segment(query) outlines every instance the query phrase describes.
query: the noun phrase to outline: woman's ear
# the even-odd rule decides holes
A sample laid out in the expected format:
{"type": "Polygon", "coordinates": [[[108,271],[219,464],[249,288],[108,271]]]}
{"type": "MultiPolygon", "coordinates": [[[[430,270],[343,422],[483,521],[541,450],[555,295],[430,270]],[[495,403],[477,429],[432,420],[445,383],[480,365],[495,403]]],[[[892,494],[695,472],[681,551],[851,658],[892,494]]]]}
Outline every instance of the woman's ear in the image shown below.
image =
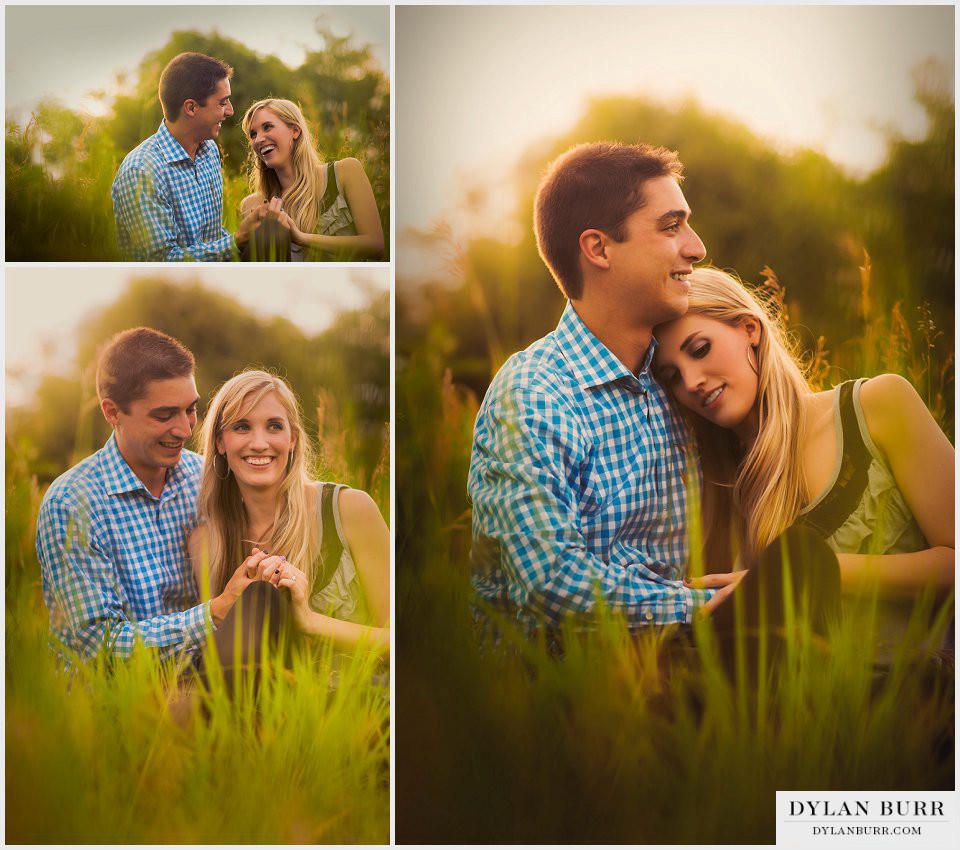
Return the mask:
{"type": "Polygon", "coordinates": [[[225,451],[222,439],[218,437],[215,441],[215,449],[218,454],[225,454],[225,451]]]}
{"type": "Polygon", "coordinates": [[[301,134],[301,130],[299,126],[294,125],[292,128],[293,134],[293,139],[298,139],[301,134]]]}
{"type": "Polygon", "coordinates": [[[755,347],[759,344],[762,338],[763,331],[761,323],[756,317],[748,315],[741,320],[741,326],[746,334],[750,345],[755,347]]]}

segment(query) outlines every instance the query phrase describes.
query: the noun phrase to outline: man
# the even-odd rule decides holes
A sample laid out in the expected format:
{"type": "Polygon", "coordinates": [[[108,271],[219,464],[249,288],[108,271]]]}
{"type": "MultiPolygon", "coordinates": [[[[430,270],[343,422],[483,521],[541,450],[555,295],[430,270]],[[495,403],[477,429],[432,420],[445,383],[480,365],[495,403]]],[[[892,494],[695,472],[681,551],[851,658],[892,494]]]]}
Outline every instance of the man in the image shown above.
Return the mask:
{"type": "Polygon", "coordinates": [[[735,588],[735,578],[720,590],[690,588],[683,581],[688,556],[685,439],[683,426],[649,371],[656,345],[651,328],[686,312],[688,300],[686,276],[705,255],[704,245],[690,225],[690,210],[681,191],[682,167],[673,152],[642,145],[600,143],[577,146],[554,161],[538,190],[535,203],[535,228],[540,254],[569,302],[555,331],[508,359],[489,387],[476,422],[468,488],[473,504],[474,564],[479,597],[513,613],[529,626],[541,618],[556,625],[568,614],[590,617],[598,597],[627,617],[630,626],[689,622],[697,608],[712,609],[735,588]]]}
{"type": "Polygon", "coordinates": [[[101,411],[114,430],[105,446],[56,479],[45,494],[37,521],[37,550],[42,569],[42,584],[54,639],[87,658],[104,649],[116,658],[129,657],[137,637],[164,656],[199,648],[208,622],[220,626],[247,585],[257,577],[237,577],[219,597],[199,605],[196,586],[186,555],[186,535],[195,525],[202,458],[184,448],[196,422],[198,396],[194,378],[194,357],[180,342],[158,331],[141,327],[115,335],[100,356],[96,379],[101,411]]]}
{"type": "Polygon", "coordinates": [[[138,261],[179,260],[216,261],[230,260],[243,248],[267,212],[260,208],[244,218],[234,236],[222,226],[223,184],[217,142],[223,121],[233,115],[230,81],[233,68],[220,60],[198,53],[183,53],[171,59],[160,76],[159,95],[164,117],[158,130],[125,157],[113,184],[112,195],[120,250],[129,258],[138,261]]]}

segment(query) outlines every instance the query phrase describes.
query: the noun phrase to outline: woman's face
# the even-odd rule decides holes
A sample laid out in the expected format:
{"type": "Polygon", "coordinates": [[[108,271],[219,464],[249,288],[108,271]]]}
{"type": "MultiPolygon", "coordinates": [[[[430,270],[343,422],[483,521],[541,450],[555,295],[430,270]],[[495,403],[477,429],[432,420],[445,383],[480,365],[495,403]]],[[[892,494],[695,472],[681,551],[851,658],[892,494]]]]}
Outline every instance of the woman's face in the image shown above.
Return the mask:
{"type": "Polygon", "coordinates": [[[755,319],[746,319],[736,326],[701,315],[689,313],[683,317],[657,327],[658,344],[654,362],[654,373],[658,380],[671,391],[678,402],[704,418],[722,427],[737,431],[742,437],[756,434],[757,420],[756,406],[759,381],[755,370],[757,363],[755,345],[760,341],[760,325],[755,319]]]}
{"type": "Polygon", "coordinates": [[[286,411],[277,394],[272,391],[267,394],[252,408],[244,411],[244,416],[224,427],[217,441],[217,451],[225,454],[230,470],[239,484],[258,489],[268,489],[279,486],[286,474],[289,457],[295,446],[295,441],[286,411]]]}
{"type": "Polygon", "coordinates": [[[248,127],[248,133],[251,146],[257,155],[267,167],[275,169],[291,164],[295,140],[301,135],[300,127],[288,126],[278,115],[266,107],[262,107],[253,114],[248,127]]]}

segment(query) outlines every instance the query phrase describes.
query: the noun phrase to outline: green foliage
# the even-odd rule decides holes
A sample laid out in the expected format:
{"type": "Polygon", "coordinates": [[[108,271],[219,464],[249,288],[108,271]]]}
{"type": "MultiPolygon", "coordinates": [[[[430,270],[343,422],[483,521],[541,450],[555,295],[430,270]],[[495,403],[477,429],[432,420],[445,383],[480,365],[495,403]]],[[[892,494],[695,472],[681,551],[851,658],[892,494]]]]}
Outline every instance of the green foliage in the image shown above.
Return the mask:
{"type": "Polygon", "coordinates": [[[110,190],[122,157],[157,130],[163,116],[157,95],[160,72],[172,57],[184,51],[197,51],[223,59],[235,69],[231,85],[235,116],[219,136],[225,178],[224,225],[235,230],[240,202],[247,192],[245,163],[248,147],[239,125],[244,112],[253,102],[273,95],[300,103],[325,161],[353,156],[362,162],[373,187],[385,234],[389,232],[389,81],[366,45],[355,44],[351,36],[337,37],[320,18],[315,25],[325,47],[307,54],[301,67],[291,69],[275,56],[262,56],[232,38],[190,31],[175,32],[165,46],[143,57],[132,79],[120,79],[121,89],[102,118],[85,118],[57,101],[42,101],[24,127],[7,121],[6,183],[7,260],[83,261],[119,260],[110,190]]]}

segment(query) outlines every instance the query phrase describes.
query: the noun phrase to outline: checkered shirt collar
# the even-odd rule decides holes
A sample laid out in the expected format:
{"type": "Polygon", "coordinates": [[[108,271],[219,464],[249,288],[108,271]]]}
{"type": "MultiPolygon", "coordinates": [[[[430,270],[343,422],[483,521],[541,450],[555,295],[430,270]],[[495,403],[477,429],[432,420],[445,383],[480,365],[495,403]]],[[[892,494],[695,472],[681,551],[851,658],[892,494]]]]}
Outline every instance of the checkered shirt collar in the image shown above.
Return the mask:
{"type": "MultiPolygon", "coordinates": [[[[159,148],[168,164],[190,160],[189,156],[183,147],[170,132],[164,120],[162,120],[157,133],[159,148]]],[[[209,154],[209,146],[215,144],[212,140],[208,139],[202,142],[198,148],[196,160],[198,161],[209,154]]]]}
{"type": "Polygon", "coordinates": [[[179,491],[185,476],[180,464],[168,469],[166,481],[160,498],[155,497],[129,466],[121,454],[116,443],[115,434],[111,434],[100,454],[99,463],[100,471],[105,491],[110,495],[141,491],[154,501],[163,501],[179,491]]]}
{"type": "MultiPolygon", "coordinates": [[[[637,387],[640,383],[637,378],[585,325],[569,300],[555,332],[555,339],[566,355],[567,366],[583,388],[591,388],[625,380],[630,386],[637,387]]],[[[645,379],[649,377],[649,370],[657,344],[656,340],[652,338],[640,375],[645,379]]]]}

